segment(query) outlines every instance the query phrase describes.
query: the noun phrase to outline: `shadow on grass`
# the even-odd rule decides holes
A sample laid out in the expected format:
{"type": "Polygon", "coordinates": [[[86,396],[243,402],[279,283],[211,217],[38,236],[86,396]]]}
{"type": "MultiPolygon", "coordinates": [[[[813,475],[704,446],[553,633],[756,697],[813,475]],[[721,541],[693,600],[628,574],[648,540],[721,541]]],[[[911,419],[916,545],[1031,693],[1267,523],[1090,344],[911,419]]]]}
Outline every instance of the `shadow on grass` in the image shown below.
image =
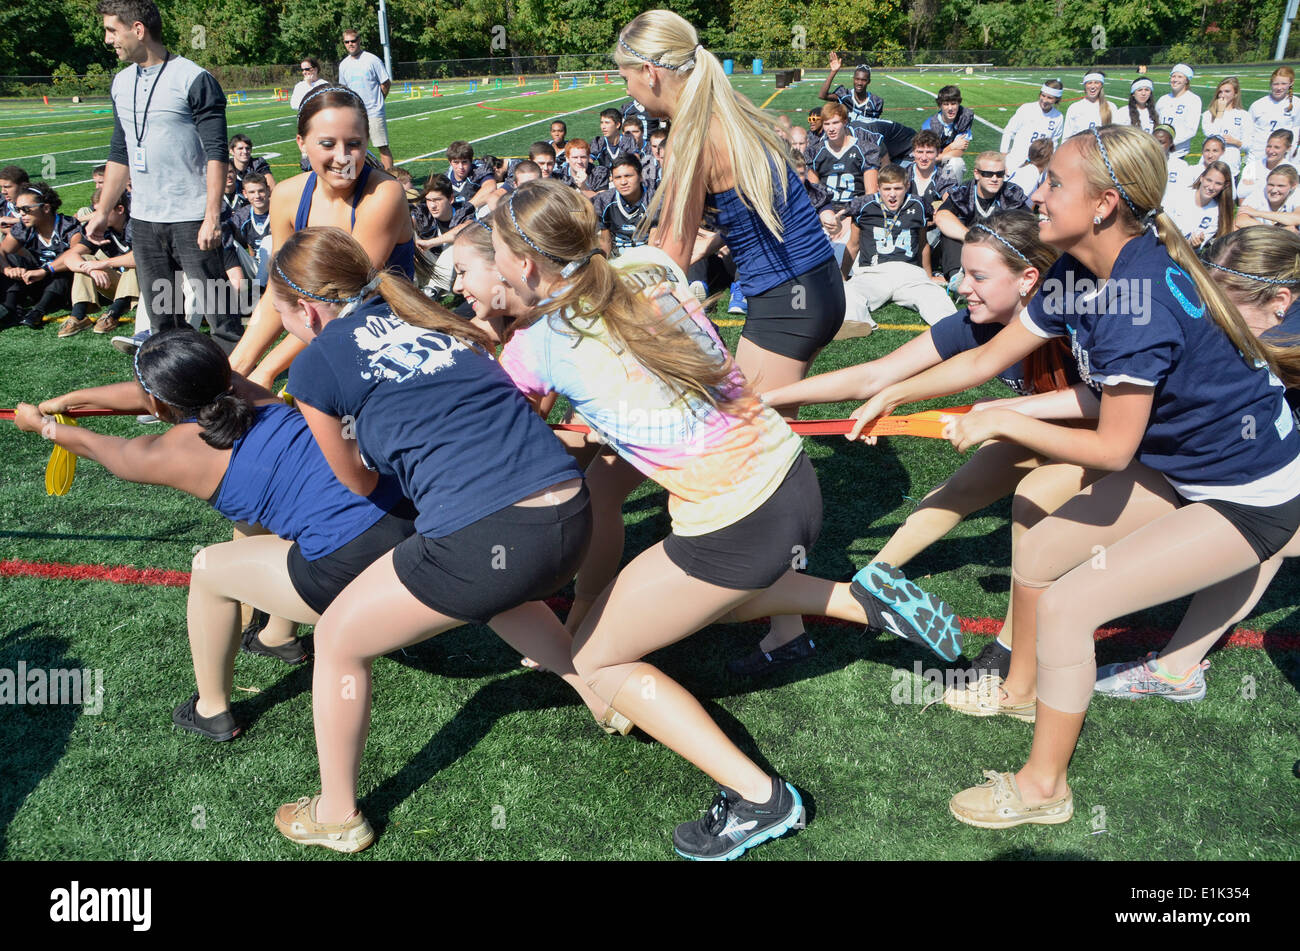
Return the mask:
{"type": "MultiPolygon", "coordinates": [[[[80,705],[51,703],[19,706],[7,703],[0,707],[0,773],[5,779],[0,785],[0,857],[6,854],[8,839],[8,827],[26,799],[55,768],[62,757],[70,735],[83,710],[80,705]]],[[[81,668],[79,659],[64,655],[65,645],[60,639],[34,633],[40,629],[37,625],[27,625],[10,631],[0,638],[0,670],[10,671],[16,679],[20,662],[24,662],[27,670],[68,670],[81,668]]],[[[26,688],[15,683],[15,690],[26,688]]]]}
{"type": "Polygon", "coordinates": [[[1044,850],[1030,847],[1015,849],[1008,849],[993,856],[988,860],[995,861],[1098,861],[1097,857],[1083,852],[1075,851],[1044,850]]]}

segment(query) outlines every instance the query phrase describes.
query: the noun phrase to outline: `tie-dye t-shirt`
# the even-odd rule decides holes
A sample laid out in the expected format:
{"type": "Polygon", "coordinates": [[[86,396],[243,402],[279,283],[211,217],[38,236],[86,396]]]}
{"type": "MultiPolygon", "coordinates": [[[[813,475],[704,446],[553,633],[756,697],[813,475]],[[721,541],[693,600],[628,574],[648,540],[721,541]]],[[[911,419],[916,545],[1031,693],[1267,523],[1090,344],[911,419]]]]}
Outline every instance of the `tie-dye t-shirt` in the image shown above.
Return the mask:
{"type": "MultiPolygon", "coordinates": [[[[501,354],[501,364],[525,393],[541,396],[553,390],[568,398],[575,411],[616,453],[667,490],[674,534],[694,537],[728,527],[755,510],[775,492],[802,450],[801,440],[777,413],[746,393],[726,413],[697,397],[674,397],[669,388],[626,352],[620,352],[601,319],[574,321],[580,336],[554,313],[515,333],[501,354]]],[[[665,315],[670,315],[721,362],[728,354],[693,296],[677,293],[669,283],[660,283],[645,291],[665,315]]],[[[727,396],[740,395],[744,382],[737,371],[728,387],[727,396]]]]}

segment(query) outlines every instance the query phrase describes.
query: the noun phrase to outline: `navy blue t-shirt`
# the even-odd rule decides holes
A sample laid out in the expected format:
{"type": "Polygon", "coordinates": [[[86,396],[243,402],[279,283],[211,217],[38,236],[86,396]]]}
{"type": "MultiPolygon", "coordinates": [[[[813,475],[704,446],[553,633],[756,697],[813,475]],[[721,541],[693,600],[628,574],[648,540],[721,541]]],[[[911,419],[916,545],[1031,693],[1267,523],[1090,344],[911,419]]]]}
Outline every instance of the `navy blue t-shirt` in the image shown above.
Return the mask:
{"type": "Polygon", "coordinates": [[[218,512],[232,520],[258,524],[284,539],[297,542],[304,559],[311,562],[340,549],[374,525],[401,500],[401,490],[393,478],[383,478],[368,498],[353,493],[338,480],[325,459],[300,411],[283,404],[266,404],[255,408],[255,421],[248,431],[235,441],[225,475],[211,504],[218,512]]]}
{"type": "Polygon", "coordinates": [[[296,399],[335,417],[353,416],[361,453],[382,474],[393,474],[418,511],[416,530],[428,538],[444,537],[545,488],[581,475],[579,468],[501,367],[484,353],[447,335],[410,325],[394,316],[382,298],[374,297],[351,315],[330,322],[295,360],[290,371],[289,388],[296,399]]]}
{"type": "MultiPolygon", "coordinates": [[[[1300,346],[1300,301],[1296,301],[1288,310],[1280,323],[1262,334],[1259,338],[1282,348],[1300,346]]],[[[1286,392],[1287,399],[1299,426],[1300,424],[1300,389],[1288,388],[1286,392]]]]}
{"type": "MultiPolygon", "coordinates": [[[[1005,326],[999,323],[977,323],[971,320],[968,307],[956,312],[941,319],[930,328],[931,340],[942,360],[947,360],[956,355],[983,345],[995,337],[1005,326]]],[[[999,373],[996,377],[1021,396],[1033,395],[1035,391],[1032,380],[1027,379],[1023,360],[999,373]]],[[[1076,367],[1067,364],[1065,372],[1069,386],[1080,382],[1076,367]]]]}
{"type": "Polygon", "coordinates": [[[1192,278],[1175,264],[1151,230],[1125,243],[1112,269],[1109,281],[1099,287],[1094,275],[1070,254],[1061,255],[1021,318],[1027,328],[1043,337],[1068,337],[1082,380],[1104,386],[1131,383],[1155,388],[1151,416],[1136,459],[1167,476],[1186,499],[1221,498],[1253,505],[1276,505],[1300,495],[1300,470],[1293,479],[1290,473],[1300,459],[1300,435],[1284,397],[1284,387],[1265,366],[1251,367],[1206,311],[1192,278]],[[1258,481],[1247,493],[1229,491],[1258,481]]]}

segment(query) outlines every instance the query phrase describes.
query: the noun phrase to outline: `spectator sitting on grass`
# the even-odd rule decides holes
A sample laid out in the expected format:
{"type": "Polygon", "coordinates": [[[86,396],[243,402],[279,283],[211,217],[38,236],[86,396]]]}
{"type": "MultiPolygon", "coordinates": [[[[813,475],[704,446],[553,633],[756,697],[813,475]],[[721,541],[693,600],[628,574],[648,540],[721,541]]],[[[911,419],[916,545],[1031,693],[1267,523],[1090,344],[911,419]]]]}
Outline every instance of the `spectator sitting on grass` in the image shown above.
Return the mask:
{"type": "Polygon", "coordinates": [[[249,137],[241,133],[232,137],[229,141],[230,165],[235,172],[239,190],[242,194],[244,177],[251,173],[264,175],[268,189],[274,189],[275,182],[269,162],[264,158],[252,156],[253,143],[249,137]]]}
{"type": "Polygon", "coordinates": [[[30,182],[28,173],[19,166],[10,165],[0,168],[0,230],[7,234],[18,222],[18,214],[16,210],[16,202],[19,190],[30,182]]]}
{"type": "MultiPolygon", "coordinates": [[[[91,326],[96,334],[112,333],[140,295],[133,252],[129,193],[124,193],[108,217],[104,242],[92,245],[87,238],[64,253],[62,263],[72,275],[71,294],[71,314],[60,326],[58,337],[69,337],[91,326]],[[88,310],[104,302],[109,302],[108,309],[93,323],[88,316],[88,310]]],[[[96,190],[91,207],[100,205],[101,194],[96,190]]]]}
{"type": "Polygon", "coordinates": [[[61,256],[70,249],[85,246],[81,225],[74,218],[57,212],[62,202],[56,191],[44,182],[30,182],[19,190],[15,203],[20,221],[0,243],[0,256],[5,264],[0,282],[0,331],[19,324],[34,330],[42,330],[45,315],[69,306],[72,274],[61,256]],[[36,303],[24,313],[20,313],[21,304],[32,300],[36,303]]]}

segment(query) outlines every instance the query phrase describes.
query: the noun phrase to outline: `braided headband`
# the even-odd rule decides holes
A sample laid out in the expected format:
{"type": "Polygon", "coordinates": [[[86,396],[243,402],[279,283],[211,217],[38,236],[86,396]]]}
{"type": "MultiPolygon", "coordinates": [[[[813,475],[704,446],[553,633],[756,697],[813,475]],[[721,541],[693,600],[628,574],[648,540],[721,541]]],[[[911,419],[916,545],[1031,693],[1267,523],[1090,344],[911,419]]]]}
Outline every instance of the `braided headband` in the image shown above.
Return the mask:
{"type": "Polygon", "coordinates": [[[597,254],[604,255],[603,249],[595,248],[578,259],[570,261],[544,250],[533,241],[523,230],[517,220],[513,206],[514,192],[512,192],[508,200],[507,208],[512,225],[517,233],[526,244],[539,254],[557,264],[562,265],[561,277],[566,279],[589,262],[592,257],[597,254]]]}
{"type": "Polygon", "coordinates": [[[703,45],[697,45],[691,57],[680,65],[674,66],[661,62],[634,49],[620,36],[618,42],[620,47],[633,56],[645,62],[670,71],[685,72],[693,68],[695,64],[695,55],[703,52],[703,45]]]}
{"type": "Polygon", "coordinates": [[[1028,265],[1033,266],[1028,258],[1018,249],[1002,236],[998,234],[992,229],[981,223],[976,223],[967,230],[976,230],[987,233],[1007,248],[1014,254],[1028,265]]]}
{"type": "Polygon", "coordinates": [[[1139,213],[1138,208],[1118,179],[1109,159],[1107,151],[1096,126],[1089,128],[1095,139],[1111,180],[1134,216],[1144,228],[1154,223],[1156,217],[1164,211],[1159,205],[1144,214],[1139,213]]]}
{"type": "Polygon", "coordinates": [[[375,277],[360,289],[357,295],[345,298],[328,298],[313,293],[300,286],[287,276],[277,260],[274,264],[277,273],[291,289],[301,296],[320,302],[330,304],[356,304],[368,297],[377,287],[382,277],[382,272],[378,273],[375,277]]]}
{"type": "Polygon", "coordinates": [[[1250,274],[1208,261],[1201,262],[1207,267],[1219,270],[1241,277],[1271,285],[1286,286],[1292,286],[1300,284],[1300,279],[1294,279],[1290,280],[1270,278],[1258,275],[1250,274]]]}

